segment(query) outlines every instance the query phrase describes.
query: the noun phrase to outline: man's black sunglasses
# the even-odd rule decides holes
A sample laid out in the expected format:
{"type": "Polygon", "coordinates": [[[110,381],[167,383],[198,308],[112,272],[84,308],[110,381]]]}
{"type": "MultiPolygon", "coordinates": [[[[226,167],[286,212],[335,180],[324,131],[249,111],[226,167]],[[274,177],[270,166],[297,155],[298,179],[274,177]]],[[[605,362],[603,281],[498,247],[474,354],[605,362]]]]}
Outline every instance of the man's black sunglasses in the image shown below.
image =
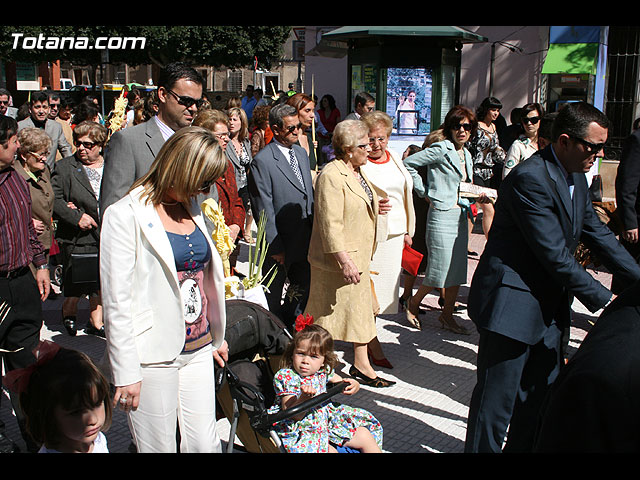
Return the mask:
{"type": "Polygon", "coordinates": [[[586,148],[587,152],[593,154],[593,153],[597,153],[604,149],[606,145],[606,143],[601,143],[595,144],[587,141],[579,137],[571,135],[569,135],[569,136],[580,143],[586,148]]]}
{"type": "Polygon", "coordinates": [[[189,108],[195,104],[198,109],[204,104],[204,97],[196,100],[189,96],[182,96],[177,94],[170,89],[165,89],[174,96],[179,104],[187,108],[189,108]]]}

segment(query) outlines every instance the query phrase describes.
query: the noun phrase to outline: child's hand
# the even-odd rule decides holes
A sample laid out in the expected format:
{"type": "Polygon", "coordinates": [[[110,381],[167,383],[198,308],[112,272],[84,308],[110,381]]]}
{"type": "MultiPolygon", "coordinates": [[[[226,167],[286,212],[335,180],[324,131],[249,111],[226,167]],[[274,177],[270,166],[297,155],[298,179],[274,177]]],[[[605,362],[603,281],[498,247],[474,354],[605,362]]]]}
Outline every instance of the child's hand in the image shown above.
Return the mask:
{"type": "Polygon", "coordinates": [[[316,395],[316,390],[313,386],[305,384],[304,384],[302,385],[301,386],[301,393],[300,397],[302,400],[303,396],[305,400],[309,398],[311,398],[316,395]]]}
{"type": "Polygon", "coordinates": [[[360,386],[359,382],[356,380],[352,378],[346,378],[342,380],[349,384],[345,387],[345,388],[342,393],[346,395],[351,395],[355,394],[359,390],[360,386]]]}

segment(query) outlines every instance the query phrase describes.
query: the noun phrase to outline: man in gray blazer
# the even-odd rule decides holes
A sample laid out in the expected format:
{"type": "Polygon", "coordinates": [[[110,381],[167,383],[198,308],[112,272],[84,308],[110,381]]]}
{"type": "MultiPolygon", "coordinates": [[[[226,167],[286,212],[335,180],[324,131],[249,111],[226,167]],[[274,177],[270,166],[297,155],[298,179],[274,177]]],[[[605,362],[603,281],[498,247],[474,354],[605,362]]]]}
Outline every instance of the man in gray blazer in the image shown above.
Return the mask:
{"type": "Polygon", "coordinates": [[[270,310],[280,317],[291,328],[297,315],[304,311],[309,291],[310,269],[307,257],[312,225],[313,207],[313,189],[308,154],[297,142],[300,126],[296,108],[286,104],[281,104],[272,108],[269,115],[270,126],[275,138],[257,154],[249,171],[249,189],[254,215],[258,218],[262,210],[266,216],[266,239],[269,244],[268,256],[263,267],[264,274],[274,265],[278,266],[278,275],[269,288],[267,298],[270,310]],[[281,301],[285,281],[288,277],[290,285],[282,306],[281,301]]]}
{"type": "Polygon", "coordinates": [[[54,169],[56,154],[59,150],[63,158],[73,154],[72,148],[66,139],[61,125],[53,119],[49,119],[49,95],[45,92],[41,91],[32,93],[29,104],[30,116],[18,123],[19,130],[30,127],[41,128],[45,131],[52,141],[51,149],[46,162],[51,171],[54,169]]]}
{"type": "Polygon", "coordinates": [[[121,130],[113,134],[106,146],[104,156],[104,167],[100,197],[100,216],[102,216],[107,207],[124,197],[136,180],[146,174],[163,144],[175,131],[190,125],[199,107],[203,101],[203,78],[195,69],[181,62],[175,62],[162,69],[158,81],[158,114],[146,122],[121,130]]]}

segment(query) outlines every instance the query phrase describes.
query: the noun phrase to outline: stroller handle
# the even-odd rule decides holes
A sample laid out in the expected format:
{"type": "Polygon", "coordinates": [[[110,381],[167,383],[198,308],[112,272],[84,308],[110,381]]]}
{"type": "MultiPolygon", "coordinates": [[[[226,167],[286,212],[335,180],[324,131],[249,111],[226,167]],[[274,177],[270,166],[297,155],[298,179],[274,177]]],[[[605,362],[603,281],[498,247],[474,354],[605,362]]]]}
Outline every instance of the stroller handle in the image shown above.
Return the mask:
{"type": "Polygon", "coordinates": [[[289,419],[302,413],[312,409],[326,402],[336,395],[342,393],[349,383],[343,381],[335,384],[328,388],[326,392],[315,396],[308,400],[286,410],[282,410],[276,413],[261,415],[254,419],[252,426],[258,431],[265,431],[271,429],[273,425],[285,420],[289,419]]]}

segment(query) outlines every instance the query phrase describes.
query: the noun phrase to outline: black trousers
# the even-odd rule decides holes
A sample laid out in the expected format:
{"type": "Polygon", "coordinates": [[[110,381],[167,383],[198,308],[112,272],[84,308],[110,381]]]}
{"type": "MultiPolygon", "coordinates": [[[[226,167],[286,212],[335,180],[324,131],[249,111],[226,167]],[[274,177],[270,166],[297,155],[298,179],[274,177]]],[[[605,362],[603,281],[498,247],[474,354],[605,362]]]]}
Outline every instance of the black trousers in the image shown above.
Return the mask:
{"type": "MultiPolygon", "coordinates": [[[[14,353],[0,353],[4,362],[5,371],[23,368],[35,362],[35,358],[32,352],[38,346],[40,339],[40,332],[43,322],[42,303],[36,281],[30,269],[26,268],[23,274],[13,278],[0,278],[0,303],[5,302],[12,308],[7,316],[0,326],[0,348],[11,351],[22,349],[14,353]]],[[[13,392],[9,392],[13,408],[24,440],[30,452],[36,447],[25,428],[25,419],[19,404],[19,395],[13,392]]],[[[0,433],[4,433],[5,425],[0,422],[0,433]]]]}
{"type": "Polygon", "coordinates": [[[553,325],[548,328],[544,338],[534,345],[529,345],[493,332],[481,329],[477,362],[477,383],[473,392],[469,409],[465,447],[465,453],[497,453],[503,451],[502,444],[508,431],[508,436],[504,451],[522,453],[532,451],[541,408],[548,390],[558,375],[562,362],[562,330],[553,325]]]}
{"type": "MultiPolygon", "coordinates": [[[[263,266],[263,275],[266,275],[273,265],[276,265],[277,273],[266,294],[269,310],[279,317],[285,324],[291,333],[295,333],[294,326],[296,317],[304,312],[308,300],[310,283],[310,264],[306,261],[293,262],[287,267],[278,264],[270,257],[266,257],[263,266]],[[289,283],[286,292],[284,291],[287,280],[289,283]]],[[[270,274],[267,278],[271,278],[270,274]]]]}

